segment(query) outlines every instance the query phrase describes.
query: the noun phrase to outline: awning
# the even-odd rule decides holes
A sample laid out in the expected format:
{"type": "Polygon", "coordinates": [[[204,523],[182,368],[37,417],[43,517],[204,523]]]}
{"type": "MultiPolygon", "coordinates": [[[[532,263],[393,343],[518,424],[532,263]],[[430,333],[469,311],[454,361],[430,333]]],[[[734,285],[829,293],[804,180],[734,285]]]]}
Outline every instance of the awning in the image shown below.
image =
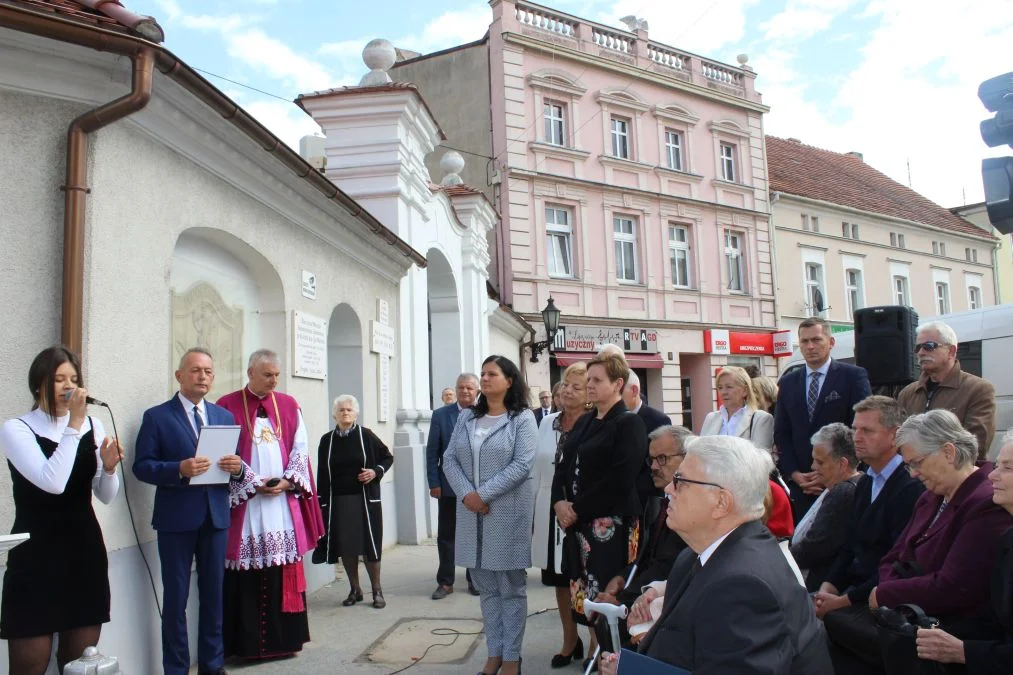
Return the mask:
{"type": "MultiPolygon", "coordinates": [[[[664,361],[660,354],[625,353],[625,357],[629,365],[634,368],[657,369],[661,369],[664,365],[664,361]]],[[[558,365],[564,367],[571,365],[576,362],[588,362],[596,356],[596,352],[573,352],[557,351],[552,353],[558,365]]]]}

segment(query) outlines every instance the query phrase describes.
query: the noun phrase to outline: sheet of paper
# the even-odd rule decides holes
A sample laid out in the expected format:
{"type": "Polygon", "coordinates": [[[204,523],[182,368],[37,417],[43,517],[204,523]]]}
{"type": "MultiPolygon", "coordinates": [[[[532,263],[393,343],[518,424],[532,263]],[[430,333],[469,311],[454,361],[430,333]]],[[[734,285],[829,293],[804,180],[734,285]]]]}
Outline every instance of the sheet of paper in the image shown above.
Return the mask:
{"type": "Polygon", "coordinates": [[[0,535],[0,553],[3,553],[19,545],[30,538],[29,533],[20,533],[18,534],[0,535]]]}
{"type": "Polygon", "coordinates": [[[212,465],[205,473],[192,477],[188,483],[191,485],[226,484],[230,478],[229,473],[217,467],[218,462],[222,457],[236,453],[240,432],[240,425],[205,425],[201,430],[197,443],[196,456],[208,457],[212,465]]]}

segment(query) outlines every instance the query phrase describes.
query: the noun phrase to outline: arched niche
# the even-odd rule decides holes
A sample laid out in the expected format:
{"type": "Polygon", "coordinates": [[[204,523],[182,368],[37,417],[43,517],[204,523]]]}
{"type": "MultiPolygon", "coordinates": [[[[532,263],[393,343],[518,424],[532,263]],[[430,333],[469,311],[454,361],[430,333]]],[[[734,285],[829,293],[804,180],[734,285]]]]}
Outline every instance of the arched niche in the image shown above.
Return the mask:
{"type": "Polygon", "coordinates": [[[349,304],[343,303],[336,306],[331,314],[328,326],[328,384],[329,404],[340,394],[350,394],[356,397],[362,410],[369,407],[369,402],[363,401],[363,371],[364,365],[362,324],[355,310],[349,304]]]}
{"type": "MultiPolygon", "coordinates": [[[[255,349],[268,348],[286,355],[285,306],[281,279],[273,266],[262,254],[231,234],[211,228],[190,228],[180,235],[174,248],[170,273],[171,312],[170,371],[174,371],[182,354],[193,346],[208,348],[215,360],[215,382],[208,397],[211,401],[245,384],[246,357],[255,349]]],[[[176,384],[170,372],[169,387],[175,391],[176,384]]]]}
{"type": "Polygon", "coordinates": [[[434,248],[427,251],[427,293],[429,316],[430,388],[430,406],[435,409],[441,405],[440,393],[445,386],[453,386],[461,371],[463,354],[461,313],[457,282],[452,269],[446,257],[439,249],[434,248]]]}

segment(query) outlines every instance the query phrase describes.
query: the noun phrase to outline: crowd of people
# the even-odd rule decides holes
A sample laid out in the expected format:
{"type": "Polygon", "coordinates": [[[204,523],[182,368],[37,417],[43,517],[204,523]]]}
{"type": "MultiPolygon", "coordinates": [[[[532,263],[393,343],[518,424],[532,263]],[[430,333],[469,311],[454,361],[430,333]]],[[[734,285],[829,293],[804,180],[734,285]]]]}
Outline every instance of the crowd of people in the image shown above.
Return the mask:
{"type": "MultiPolygon", "coordinates": [[[[428,484],[438,515],[436,601],[453,593],[459,566],[480,605],[488,655],[480,675],[519,674],[527,614],[527,568],[541,569],[541,583],[555,590],[561,648],[547,660],[552,669],[574,665],[608,674],[638,672],[638,659],[650,659],[700,675],[763,673],[834,674],[1013,673],[1013,432],[1007,433],[990,461],[996,410],[993,385],[961,369],[954,330],[939,321],[919,326],[915,348],[923,374],[894,397],[873,394],[865,369],[830,358],[834,341],[828,322],[815,317],[800,324],[797,337],[806,365],[775,380],[755,371],[725,365],[714,379],[720,405],[692,432],[643,402],[638,379],[619,348],[608,345],[589,361],[569,365],[553,388],[540,390],[535,409],[522,372],[505,356],[488,356],[478,374],[462,373],[433,414],[426,450],[428,484]],[[589,603],[626,607],[616,635],[589,603]]],[[[314,472],[305,422],[296,399],[277,391],[280,359],[268,349],[250,355],[247,386],[212,403],[206,400],[215,376],[212,355],[197,347],[183,354],[176,375],[179,393],[145,413],[135,445],[133,473],[156,488],[153,520],[161,563],[163,668],[166,673],[186,673],[190,665],[185,610],[194,560],[199,582],[198,672],[222,673],[226,657],[264,658],[296,653],[310,640],[302,560],[342,565],[350,586],[345,607],[364,601],[358,562],[364,561],[375,609],[386,606],[380,576],[383,522],[380,483],[394,459],[380,437],[358,423],[359,402],[348,394],[333,401],[334,427],[320,438],[314,472]],[[239,425],[238,448],[213,464],[194,452],[206,425],[239,425]],[[200,478],[215,469],[222,480],[200,478]]],[[[4,424],[0,436],[12,473],[16,510],[15,529],[32,537],[10,554],[0,607],[0,638],[8,640],[11,673],[43,673],[57,635],[59,668],[96,642],[111,606],[104,543],[91,503],[92,493],[106,504],[116,496],[123,449],[88,412],[79,358],[61,346],[40,352],[28,372],[34,410],[4,424]],[[52,553],[68,543],[92,553],[85,566],[52,553]]]]}

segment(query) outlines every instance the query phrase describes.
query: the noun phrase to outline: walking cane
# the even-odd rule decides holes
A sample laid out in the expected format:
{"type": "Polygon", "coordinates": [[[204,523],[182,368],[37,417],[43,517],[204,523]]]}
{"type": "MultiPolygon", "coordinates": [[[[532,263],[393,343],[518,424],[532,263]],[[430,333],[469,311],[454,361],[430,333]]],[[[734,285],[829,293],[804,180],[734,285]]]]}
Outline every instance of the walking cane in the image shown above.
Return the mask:
{"type": "MultiPolygon", "coordinates": [[[[585,600],[583,604],[584,615],[589,617],[589,613],[595,612],[605,616],[609,625],[612,642],[612,648],[617,651],[621,649],[618,627],[618,618],[626,618],[628,609],[623,605],[614,605],[607,603],[596,603],[585,600]]],[[[589,675],[601,650],[601,645],[597,644],[583,675],[589,675]]],[[[628,587],[637,571],[637,564],[634,563],[624,585],[624,589],[628,587]]]]}

